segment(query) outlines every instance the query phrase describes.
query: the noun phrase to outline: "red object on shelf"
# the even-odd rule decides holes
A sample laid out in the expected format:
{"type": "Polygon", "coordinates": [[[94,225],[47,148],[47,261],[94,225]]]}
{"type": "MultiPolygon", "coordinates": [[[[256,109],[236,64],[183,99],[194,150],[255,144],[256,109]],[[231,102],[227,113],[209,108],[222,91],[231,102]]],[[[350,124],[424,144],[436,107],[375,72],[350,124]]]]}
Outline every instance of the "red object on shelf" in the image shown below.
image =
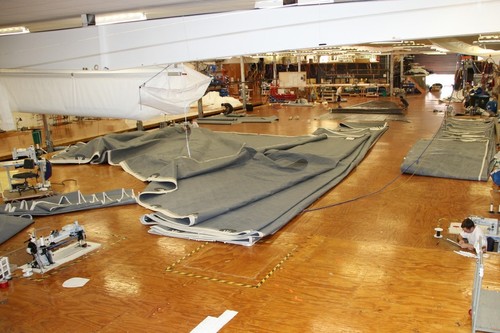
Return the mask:
{"type": "Polygon", "coordinates": [[[270,89],[269,93],[271,97],[275,100],[279,102],[281,101],[285,101],[296,100],[297,98],[297,96],[296,95],[292,93],[280,94],[278,92],[278,87],[276,86],[271,86],[270,89]]]}

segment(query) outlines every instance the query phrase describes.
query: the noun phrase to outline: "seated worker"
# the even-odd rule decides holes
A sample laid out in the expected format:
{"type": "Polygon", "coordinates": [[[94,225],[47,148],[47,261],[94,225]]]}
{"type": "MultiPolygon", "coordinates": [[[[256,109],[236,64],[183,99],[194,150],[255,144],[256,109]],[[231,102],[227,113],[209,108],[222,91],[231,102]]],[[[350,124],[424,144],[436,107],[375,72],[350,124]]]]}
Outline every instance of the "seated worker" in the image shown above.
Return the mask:
{"type": "Polygon", "coordinates": [[[485,109],[494,116],[497,115],[498,104],[497,101],[496,96],[491,96],[489,100],[486,104],[485,109]]]}
{"type": "Polygon", "coordinates": [[[469,250],[474,251],[475,249],[474,245],[479,241],[479,238],[482,238],[482,246],[483,252],[490,251],[492,250],[492,244],[490,245],[492,238],[487,238],[484,234],[483,230],[479,227],[477,227],[472,219],[467,218],[462,221],[461,226],[462,230],[458,236],[458,242],[461,248],[469,250]]]}
{"type": "Polygon", "coordinates": [[[409,105],[408,101],[402,96],[404,95],[400,95],[400,99],[401,107],[404,109],[402,110],[407,110],[409,105]]]}

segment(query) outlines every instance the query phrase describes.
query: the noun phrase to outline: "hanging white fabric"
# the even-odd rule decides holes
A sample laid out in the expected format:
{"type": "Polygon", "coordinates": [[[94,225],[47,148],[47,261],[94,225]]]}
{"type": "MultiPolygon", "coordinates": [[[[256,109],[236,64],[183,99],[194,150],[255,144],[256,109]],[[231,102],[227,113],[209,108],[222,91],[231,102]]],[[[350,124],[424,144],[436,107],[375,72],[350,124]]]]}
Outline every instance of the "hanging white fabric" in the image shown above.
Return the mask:
{"type": "Polygon", "coordinates": [[[210,82],[210,78],[184,65],[171,65],[165,73],[160,73],[163,67],[149,67],[117,71],[54,71],[18,70],[0,70],[0,119],[4,120],[0,126],[4,129],[10,129],[4,125],[12,123],[12,112],[21,112],[56,115],[64,115],[90,117],[98,117],[145,120],[166,114],[184,114],[186,108],[203,96],[210,82]]]}
{"type": "Polygon", "coordinates": [[[141,105],[151,107],[162,111],[167,114],[181,114],[185,113],[185,108],[188,108],[194,102],[201,98],[205,93],[211,80],[211,78],[198,72],[195,70],[185,65],[178,65],[176,66],[170,66],[141,86],[140,91],[140,99],[141,105]]]}

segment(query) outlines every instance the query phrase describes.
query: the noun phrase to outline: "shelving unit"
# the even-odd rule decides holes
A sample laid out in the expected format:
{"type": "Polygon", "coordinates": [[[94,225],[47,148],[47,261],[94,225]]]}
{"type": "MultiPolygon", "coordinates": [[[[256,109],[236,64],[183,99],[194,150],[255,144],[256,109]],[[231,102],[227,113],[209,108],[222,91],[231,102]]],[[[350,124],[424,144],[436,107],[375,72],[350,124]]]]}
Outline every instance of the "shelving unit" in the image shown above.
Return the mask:
{"type": "Polygon", "coordinates": [[[335,100],[335,95],[336,89],[333,87],[327,86],[325,87],[321,87],[321,99],[329,102],[334,102],[335,100]]]}
{"type": "Polygon", "coordinates": [[[383,76],[388,73],[383,63],[378,62],[376,63],[340,63],[322,64],[325,75],[320,79],[336,84],[360,83],[364,82],[375,83],[386,83],[386,77],[383,76]]]}
{"type": "MultiPolygon", "coordinates": [[[[379,62],[340,62],[318,63],[313,63],[301,64],[301,71],[307,71],[307,79],[315,79],[318,84],[322,83],[341,84],[367,83],[384,84],[388,83],[387,80],[389,71],[386,64],[386,60],[385,56],[381,56],[379,62]]],[[[290,71],[297,71],[297,66],[295,63],[293,66],[277,65],[277,72],[290,71]]],[[[265,80],[271,80],[273,71],[272,64],[265,64],[265,80]]]]}

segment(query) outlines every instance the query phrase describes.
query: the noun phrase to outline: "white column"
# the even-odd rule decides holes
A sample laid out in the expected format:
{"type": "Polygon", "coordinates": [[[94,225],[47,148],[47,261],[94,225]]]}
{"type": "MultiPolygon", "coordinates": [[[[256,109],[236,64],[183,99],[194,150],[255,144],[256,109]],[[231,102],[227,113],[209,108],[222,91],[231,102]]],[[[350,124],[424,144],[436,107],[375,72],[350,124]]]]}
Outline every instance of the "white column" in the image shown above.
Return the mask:
{"type": "Polygon", "coordinates": [[[245,74],[244,57],[242,56],[240,56],[240,63],[241,83],[241,95],[243,107],[246,111],[247,98],[246,94],[247,95],[245,74]]]}

